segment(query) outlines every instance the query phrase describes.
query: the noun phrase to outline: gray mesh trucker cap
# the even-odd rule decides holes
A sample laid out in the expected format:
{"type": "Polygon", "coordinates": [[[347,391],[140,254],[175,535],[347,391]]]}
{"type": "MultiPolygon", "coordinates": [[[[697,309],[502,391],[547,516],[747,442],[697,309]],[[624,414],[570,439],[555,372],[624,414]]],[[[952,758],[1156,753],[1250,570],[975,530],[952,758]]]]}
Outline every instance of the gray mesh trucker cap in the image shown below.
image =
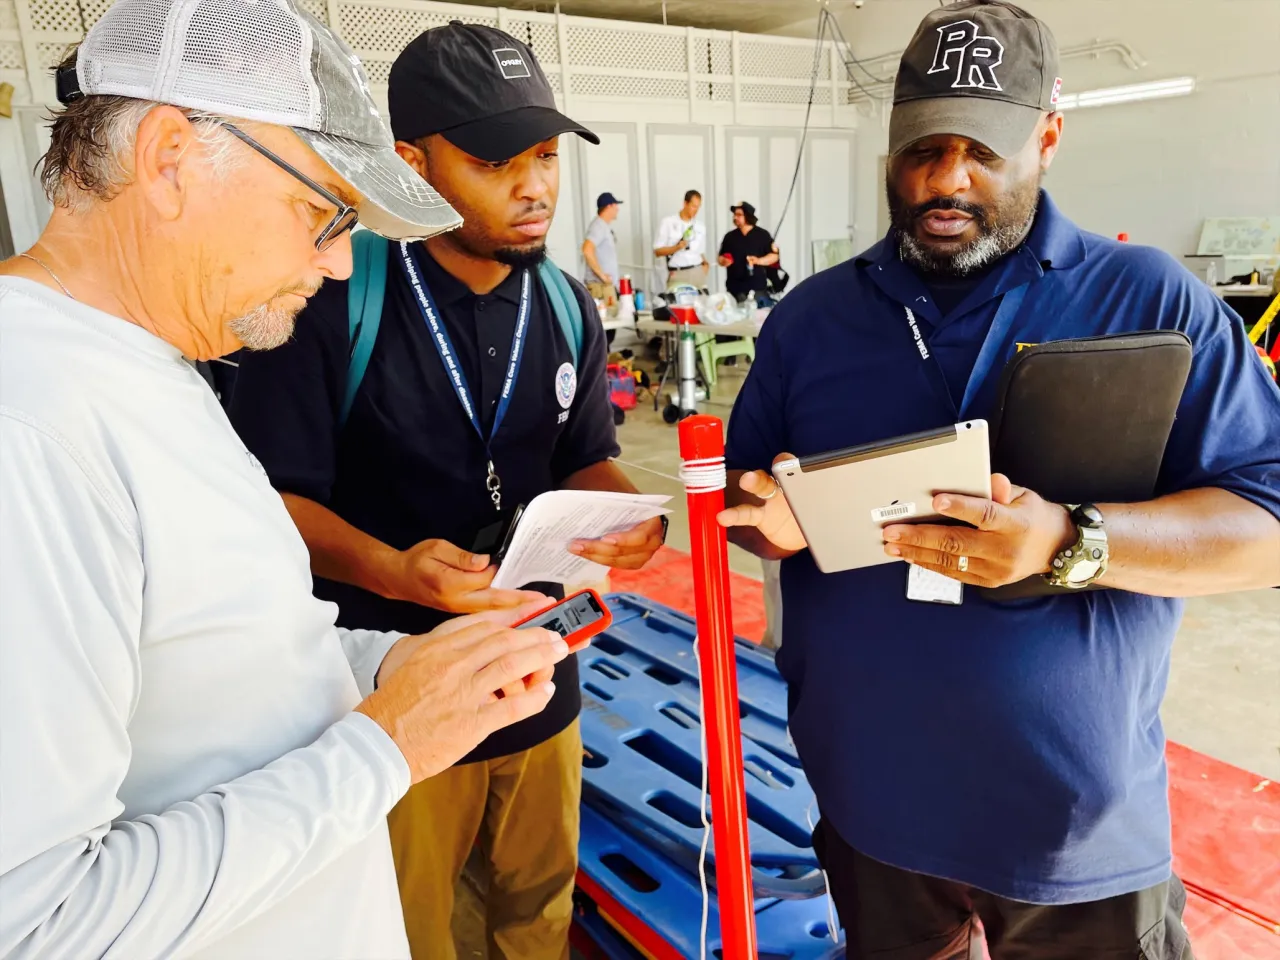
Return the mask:
{"type": "Polygon", "coordinates": [[[390,239],[422,239],[462,224],[454,209],[395,153],[391,127],[378,115],[362,66],[350,49],[323,24],[288,0],[117,0],[91,29],[77,52],[76,77],[81,94],[116,95],[159,102],[206,112],[289,127],[361,194],[360,223],[390,239]]]}

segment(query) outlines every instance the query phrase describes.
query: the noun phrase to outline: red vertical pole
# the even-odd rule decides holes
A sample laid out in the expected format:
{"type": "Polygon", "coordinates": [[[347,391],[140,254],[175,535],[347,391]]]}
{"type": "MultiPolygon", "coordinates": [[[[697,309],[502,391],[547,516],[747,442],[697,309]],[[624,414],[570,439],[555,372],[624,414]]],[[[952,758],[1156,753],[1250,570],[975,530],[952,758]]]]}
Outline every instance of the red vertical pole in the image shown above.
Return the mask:
{"type": "MultiPolygon", "coordinates": [[[[715,872],[724,960],[754,960],[757,953],[752,893],[747,811],[729,589],[728,551],[725,532],[715,519],[724,506],[724,493],[722,488],[687,492],[701,679],[702,714],[705,733],[715,855],[715,872]]],[[[684,419],[678,428],[682,461],[713,461],[724,456],[723,426],[719,418],[698,414],[684,419]]]]}

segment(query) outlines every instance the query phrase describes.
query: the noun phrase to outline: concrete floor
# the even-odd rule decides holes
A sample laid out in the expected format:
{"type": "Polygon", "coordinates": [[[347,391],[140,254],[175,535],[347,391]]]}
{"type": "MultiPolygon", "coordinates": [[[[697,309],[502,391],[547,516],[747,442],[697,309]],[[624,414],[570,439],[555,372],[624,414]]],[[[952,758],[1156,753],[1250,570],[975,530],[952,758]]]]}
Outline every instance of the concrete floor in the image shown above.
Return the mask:
{"type": "MultiPolygon", "coordinates": [[[[1183,625],[1175,644],[1169,687],[1163,711],[1167,737],[1208,755],[1280,783],[1280,589],[1189,600],[1183,625]]],[[[666,424],[644,399],[619,430],[622,468],[642,492],[672,495],[669,545],[687,551],[689,547],[683,487],[676,478],[679,462],[675,427],[666,424]]],[[[484,882],[477,863],[475,872],[461,885],[454,921],[462,958],[483,958],[483,918],[480,895],[484,882]]],[[[703,411],[728,419],[732,403],[745,375],[745,367],[720,367],[718,383],[703,411]]],[[[758,579],[761,575],[759,559],[731,545],[730,566],[734,571],[758,579]]],[[[622,333],[613,348],[637,346],[622,333]]]]}

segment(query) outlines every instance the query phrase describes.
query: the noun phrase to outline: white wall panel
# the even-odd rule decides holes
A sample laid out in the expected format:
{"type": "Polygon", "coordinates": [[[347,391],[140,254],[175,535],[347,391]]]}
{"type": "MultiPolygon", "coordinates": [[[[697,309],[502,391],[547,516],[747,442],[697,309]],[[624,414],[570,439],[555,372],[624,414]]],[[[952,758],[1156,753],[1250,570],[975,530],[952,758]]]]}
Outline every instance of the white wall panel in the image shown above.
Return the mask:
{"type": "Polygon", "coordinates": [[[759,135],[735,132],[728,137],[729,142],[730,160],[729,199],[731,203],[746,201],[758,207],[763,202],[762,179],[762,139],[759,135]]]}
{"type": "Polygon", "coordinates": [[[585,143],[580,144],[581,171],[578,181],[581,185],[580,212],[581,234],[594,216],[596,197],[609,191],[623,201],[613,228],[617,241],[618,257],[622,273],[635,275],[635,265],[646,266],[650,259],[642,225],[643,211],[639,189],[638,155],[636,125],[632,123],[593,123],[590,128],[602,139],[598,147],[585,143]]]}
{"type": "MultiPolygon", "coordinates": [[[[770,135],[768,142],[768,171],[766,184],[767,196],[761,222],[773,234],[784,209],[795,171],[799,138],[798,134],[770,135]]],[[[797,184],[784,220],[774,237],[782,255],[782,265],[789,271],[801,273],[807,272],[807,243],[802,244],[799,239],[805,235],[803,221],[804,207],[803,200],[803,182],[797,184]]]]}
{"type": "Polygon", "coordinates": [[[664,217],[678,212],[683,204],[683,196],[690,189],[698,190],[703,195],[703,208],[698,218],[708,229],[708,261],[714,260],[713,236],[714,229],[708,215],[716,201],[713,188],[711,128],[703,126],[651,125],[648,129],[650,189],[650,227],[646,251],[650,261],[660,268],[662,264],[652,257],[652,245],[657,224],[664,217]]]}
{"type": "Polygon", "coordinates": [[[807,181],[805,192],[809,240],[844,239],[850,237],[852,226],[853,144],[851,138],[840,136],[820,136],[811,135],[806,146],[807,181]]]}

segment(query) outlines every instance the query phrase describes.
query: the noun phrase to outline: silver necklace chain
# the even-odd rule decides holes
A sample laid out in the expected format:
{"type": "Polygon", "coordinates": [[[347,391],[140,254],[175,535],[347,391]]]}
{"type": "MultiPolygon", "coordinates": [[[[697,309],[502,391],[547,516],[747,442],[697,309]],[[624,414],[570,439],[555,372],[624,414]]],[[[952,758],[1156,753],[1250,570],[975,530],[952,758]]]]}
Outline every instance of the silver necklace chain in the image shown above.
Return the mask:
{"type": "Polygon", "coordinates": [[[71,299],[77,300],[67,287],[48,265],[44,261],[29,253],[23,253],[19,255],[36,263],[43,268],[58,285],[66,296],[71,299]]]}

